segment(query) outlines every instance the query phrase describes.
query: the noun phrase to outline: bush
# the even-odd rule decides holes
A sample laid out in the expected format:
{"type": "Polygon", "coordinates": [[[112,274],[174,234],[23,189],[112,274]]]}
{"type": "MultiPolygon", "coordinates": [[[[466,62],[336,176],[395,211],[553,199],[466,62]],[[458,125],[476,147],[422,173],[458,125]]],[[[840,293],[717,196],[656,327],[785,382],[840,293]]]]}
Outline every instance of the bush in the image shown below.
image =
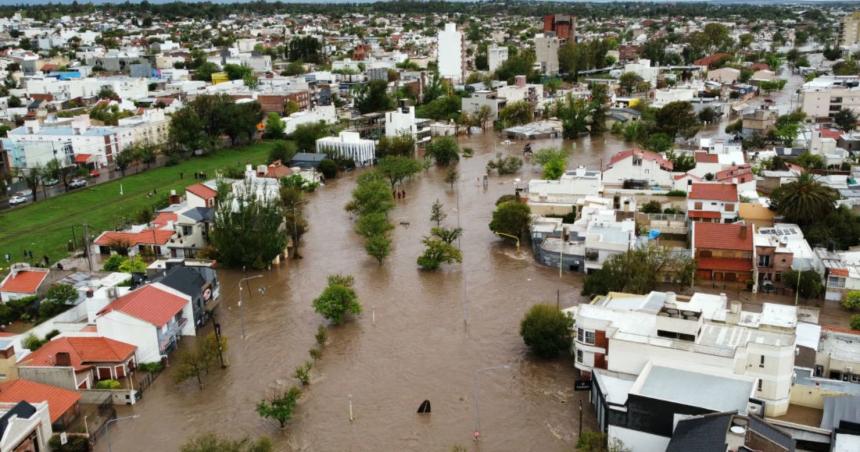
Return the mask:
{"type": "Polygon", "coordinates": [[[687,193],[683,190],[672,190],[668,192],[667,191],[666,196],[673,197],[686,197],[687,193]]]}
{"type": "Polygon", "coordinates": [[[119,271],[119,267],[125,258],[118,254],[113,254],[104,261],[102,270],[108,272],[115,272],[119,271]]]}
{"type": "Polygon", "coordinates": [[[326,179],[332,179],[336,177],[338,169],[337,164],[334,160],[330,159],[325,159],[319,162],[319,170],[326,179]]]}
{"type": "Polygon", "coordinates": [[[49,341],[60,334],[60,331],[56,329],[52,330],[46,334],[45,339],[47,341],[49,341]]]}
{"type": "Polygon", "coordinates": [[[294,372],[294,376],[303,386],[307,386],[310,382],[310,371],[312,367],[312,362],[308,361],[302,365],[296,368],[294,372]]]}
{"type": "Polygon", "coordinates": [[[32,352],[36,350],[42,346],[46,341],[40,339],[31,333],[21,342],[24,347],[32,352]]]}
{"type": "Polygon", "coordinates": [[[122,384],[118,381],[113,379],[108,379],[106,380],[101,380],[96,383],[96,389],[120,389],[122,384]]]}
{"type": "Polygon", "coordinates": [[[313,300],[313,306],[316,312],[322,315],[336,325],[342,323],[348,314],[359,314],[363,310],[353,287],[354,281],[352,276],[336,275],[330,275],[328,278],[328,285],[317,299],[313,300]]]}
{"type": "Polygon", "coordinates": [[[851,316],[850,321],[850,325],[851,329],[856,330],[860,330],[860,314],[856,314],[851,316]]]}
{"type": "Polygon", "coordinates": [[[324,346],[327,340],[327,331],[325,327],[326,326],[320,325],[318,328],[317,332],[315,335],[316,343],[320,346],[324,346]]]}
{"type": "Polygon", "coordinates": [[[554,306],[543,304],[539,304],[532,307],[522,320],[520,327],[520,333],[525,343],[536,356],[543,358],[553,358],[570,349],[571,343],[571,329],[573,325],[573,319],[554,306]]]}
{"type": "Polygon", "coordinates": [[[651,214],[656,214],[662,212],[662,207],[660,203],[656,200],[652,200],[643,205],[640,209],[642,213],[651,214]]]}
{"type": "Polygon", "coordinates": [[[163,363],[159,361],[159,362],[142,363],[138,365],[138,369],[142,371],[154,374],[158,373],[162,371],[164,367],[163,363]]]}
{"type": "Polygon", "coordinates": [[[320,348],[314,347],[309,350],[309,355],[313,360],[317,360],[321,358],[322,354],[322,352],[320,348]]]}
{"type": "Polygon", "coordinates": [[[847,293],[843,299],[841,303],[844,308],[853,311],[860,310],[860,291],[856,290],[852,290],[847,293]]]}
{"type": "Polygon", "coordinates": [[[446,136],[434,138],[426,147],[426,155],[430,157],[435,161],[437,165],[444,166],[457,163],[459,160],[459,146],[454,138],[446,136]]]}
{"type": "Polygon", "coordinates": [[[272,147],[269,153],[268,159],[268,163],[271,163],[275,161],[280,161],[286,166],[293,158],[297,152],[297,148],[296,144],[290,141],[277,141],[272,147]]]}
{"type": "Polygon", "coordinates": [[[49,442],[50,450],[54,452],[88,452],[92,450],[87,438],[82,436],[69,436],[65,445],[61,445],[59,435],[53,435],[49,442]]]}

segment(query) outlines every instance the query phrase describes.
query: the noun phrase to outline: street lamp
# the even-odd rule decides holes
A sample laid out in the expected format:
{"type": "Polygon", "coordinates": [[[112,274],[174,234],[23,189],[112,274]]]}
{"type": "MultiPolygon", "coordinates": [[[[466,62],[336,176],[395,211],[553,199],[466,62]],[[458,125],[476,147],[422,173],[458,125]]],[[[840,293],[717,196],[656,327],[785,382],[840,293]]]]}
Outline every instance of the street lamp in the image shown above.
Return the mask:
{"type": "Polygon", "coordinates": [[[113,423],[124,420],[136,419],[141,416],[137,415],[131,415],[133,416],[120,417],[109,420],[105,423],[106,427],[106,433],[108,445],[108,452],[112,452],[111,442],[110,437],[110,425],[113,423]]]}
{"type": "Polygon", "coordinates": [[[478,441],[480,437],[480,420],[479,399],[478,378],[480,373],[494,370],[509,369],[511,365],[505,365],[488,367],[476,370],[473,375],[473,393],[475,413],[474,441],[478,441]]]}
{"type": "MultiPolygon", "coordinates": [[[[251,276],[240,279],[238,284],[239,288],[239,298],[238,305],[240,313],[240,320],[242,336],[243,341],[245,338],[245,331],[243,311],[242,292],[242,283],[248,281],[255,279],[261,278],[264,276],[260,274],[251,276]]],[[[250,284],[248,284],[248,288],[250,292],[250,284]]],[[[262,289],[259,290],[263,293],[262,289]]]]}

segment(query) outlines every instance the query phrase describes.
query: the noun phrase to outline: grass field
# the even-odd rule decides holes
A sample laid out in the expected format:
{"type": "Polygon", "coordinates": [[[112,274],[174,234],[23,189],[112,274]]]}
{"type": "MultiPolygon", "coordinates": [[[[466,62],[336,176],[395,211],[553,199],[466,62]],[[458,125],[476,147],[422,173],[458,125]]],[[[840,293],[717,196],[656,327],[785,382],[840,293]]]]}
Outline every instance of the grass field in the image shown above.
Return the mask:
{"type": "Polygon", "coordinates": [[[133,219],[136,213],[164,198],[174,189],[181,195],[185,187],[197,183],[192,174],[202,170],[212,179],[216,171],[225,167],[264,162],[272,144],[264,142],[241,147],[221,150],[208,156],[190,159],[175,166],[157,168],[34,203],[15,209],[0,213],[0,268],[7,265],[2,257],[7,253],[11,254],[12,262],[27,261],[23,255],[24,250],[32,250],[35,261],[47,255],[53,263],[68,255],[67,244],[72,239],[73,227],[79,244],[82,236],[82,224],[87,223],[93,237],[105,230],[114,229],[126,219],[133,219]],[[154,190],[158,190],[156,196],[146,196],[154,190]],[[184,173],[184,178],[180,180],[180,173],[184,173]],[[119,195],[121,184],[123,195],[119,195]]]}

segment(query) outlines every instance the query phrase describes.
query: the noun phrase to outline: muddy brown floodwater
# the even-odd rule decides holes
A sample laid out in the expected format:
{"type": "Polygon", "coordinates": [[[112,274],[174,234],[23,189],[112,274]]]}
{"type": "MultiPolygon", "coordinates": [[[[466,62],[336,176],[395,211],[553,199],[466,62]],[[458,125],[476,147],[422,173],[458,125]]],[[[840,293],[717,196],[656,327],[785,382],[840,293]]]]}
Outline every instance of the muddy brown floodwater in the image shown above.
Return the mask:
{"type": "MultiPolygon", "coordinates": [[[[523,144],[501,145],[494,133],[464,138],[461,144],[475,148],[475,157],[460,162],[461,180],[454,191],[444,181],[445,170],[433,168],[403,186],[407,195],[392,212],[394,250],[382,267],[367,256],[345,209],[357,174],[344,175],[311,195],[307,211],[311,230],[303,237],[302,258],[274,268],[252,283],[267,289],[246,299],[244,317],[247,339],[241,340],[236,271],[221,271],[222,292],[218,315],[229,344],[227,370],[212,369],[201,392],[193,382],[174,384],[171,369],[165,370],[134,407],[121,407],[120,416],[134,414],[140,417],[112,424],[110,438],[114,451],[172,451],[193,435],[211,431],[232,437],[268,435],[279,450],[312,451],[448,451],[454,444],[487,451],[568,451],[575,443],[579,419],[577,398],[587,393],[573,393],[575,374],[570,357],[545,363],[529,357],[518,333],[519,321],[530,306],[541,301],[555,303],[558,290],[561,308],[580,302],[581,278],[538,265],[526,251],[518,258],[513,245],[499,240],[487,229],[496,198],[512,192],[516,178],[528,179],[539,173],[528,162],[516,176],[491,176],[486,190],[475,182],[497,151],[519,155],[523,144]],[[256,402],[278,389],[294,385],[293,370],[307,359],[321,317],[312,311],[311,302],[324,287],[327,274],[346,273],[353,275],[365,313],[348,324],[329,329],[329,342],[298,407],[295,417],[284,431],[255,413],[256,402]],[[430,230],[429,211],[435,199],[444,202],[448,226],[462,225],[464,262],[435,272],[419,272],[415,260],[422,250],[420,239],[430,230]],[[477,369],[503,365],[511,367],[479,373],[480,443],[471,441],[475,420],[473,381],[477,369]],[[415,414],[422,400],[430,399],[434,411],[428,417],[415,414]],[[350,398],[355,419],[349,422],[350,398]]],[[[579,140],[569,163],[595,165],[625,145],[608,135],[594,141],[579,140]]],[[[108,439],[102,436],[96,450],[106,451],[108,439]]],[[[561,142],[535,142],[535,149],[561,142]]],[[[586,402],[586,426],[593,422],[586,402]]],[[[186,348],[194,339],[182,341],[186,348]]]]}

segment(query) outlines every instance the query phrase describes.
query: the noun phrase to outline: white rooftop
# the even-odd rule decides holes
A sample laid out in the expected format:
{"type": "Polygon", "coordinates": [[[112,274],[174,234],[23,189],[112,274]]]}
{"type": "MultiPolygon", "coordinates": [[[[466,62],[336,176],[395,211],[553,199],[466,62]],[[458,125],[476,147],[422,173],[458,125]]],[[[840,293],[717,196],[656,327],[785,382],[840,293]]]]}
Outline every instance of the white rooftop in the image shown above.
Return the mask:
{"type": "Polygon", "coordinates": [[[749,400],[753,393],[755,378],[723,373],[716,367],[700,368],[693,366],[685,366],[681,368],[679,363],[671,366],[655,364],[649,361],[631,389],[630,394],[721,412],[735,412],[746,413],[749,400]]]}

